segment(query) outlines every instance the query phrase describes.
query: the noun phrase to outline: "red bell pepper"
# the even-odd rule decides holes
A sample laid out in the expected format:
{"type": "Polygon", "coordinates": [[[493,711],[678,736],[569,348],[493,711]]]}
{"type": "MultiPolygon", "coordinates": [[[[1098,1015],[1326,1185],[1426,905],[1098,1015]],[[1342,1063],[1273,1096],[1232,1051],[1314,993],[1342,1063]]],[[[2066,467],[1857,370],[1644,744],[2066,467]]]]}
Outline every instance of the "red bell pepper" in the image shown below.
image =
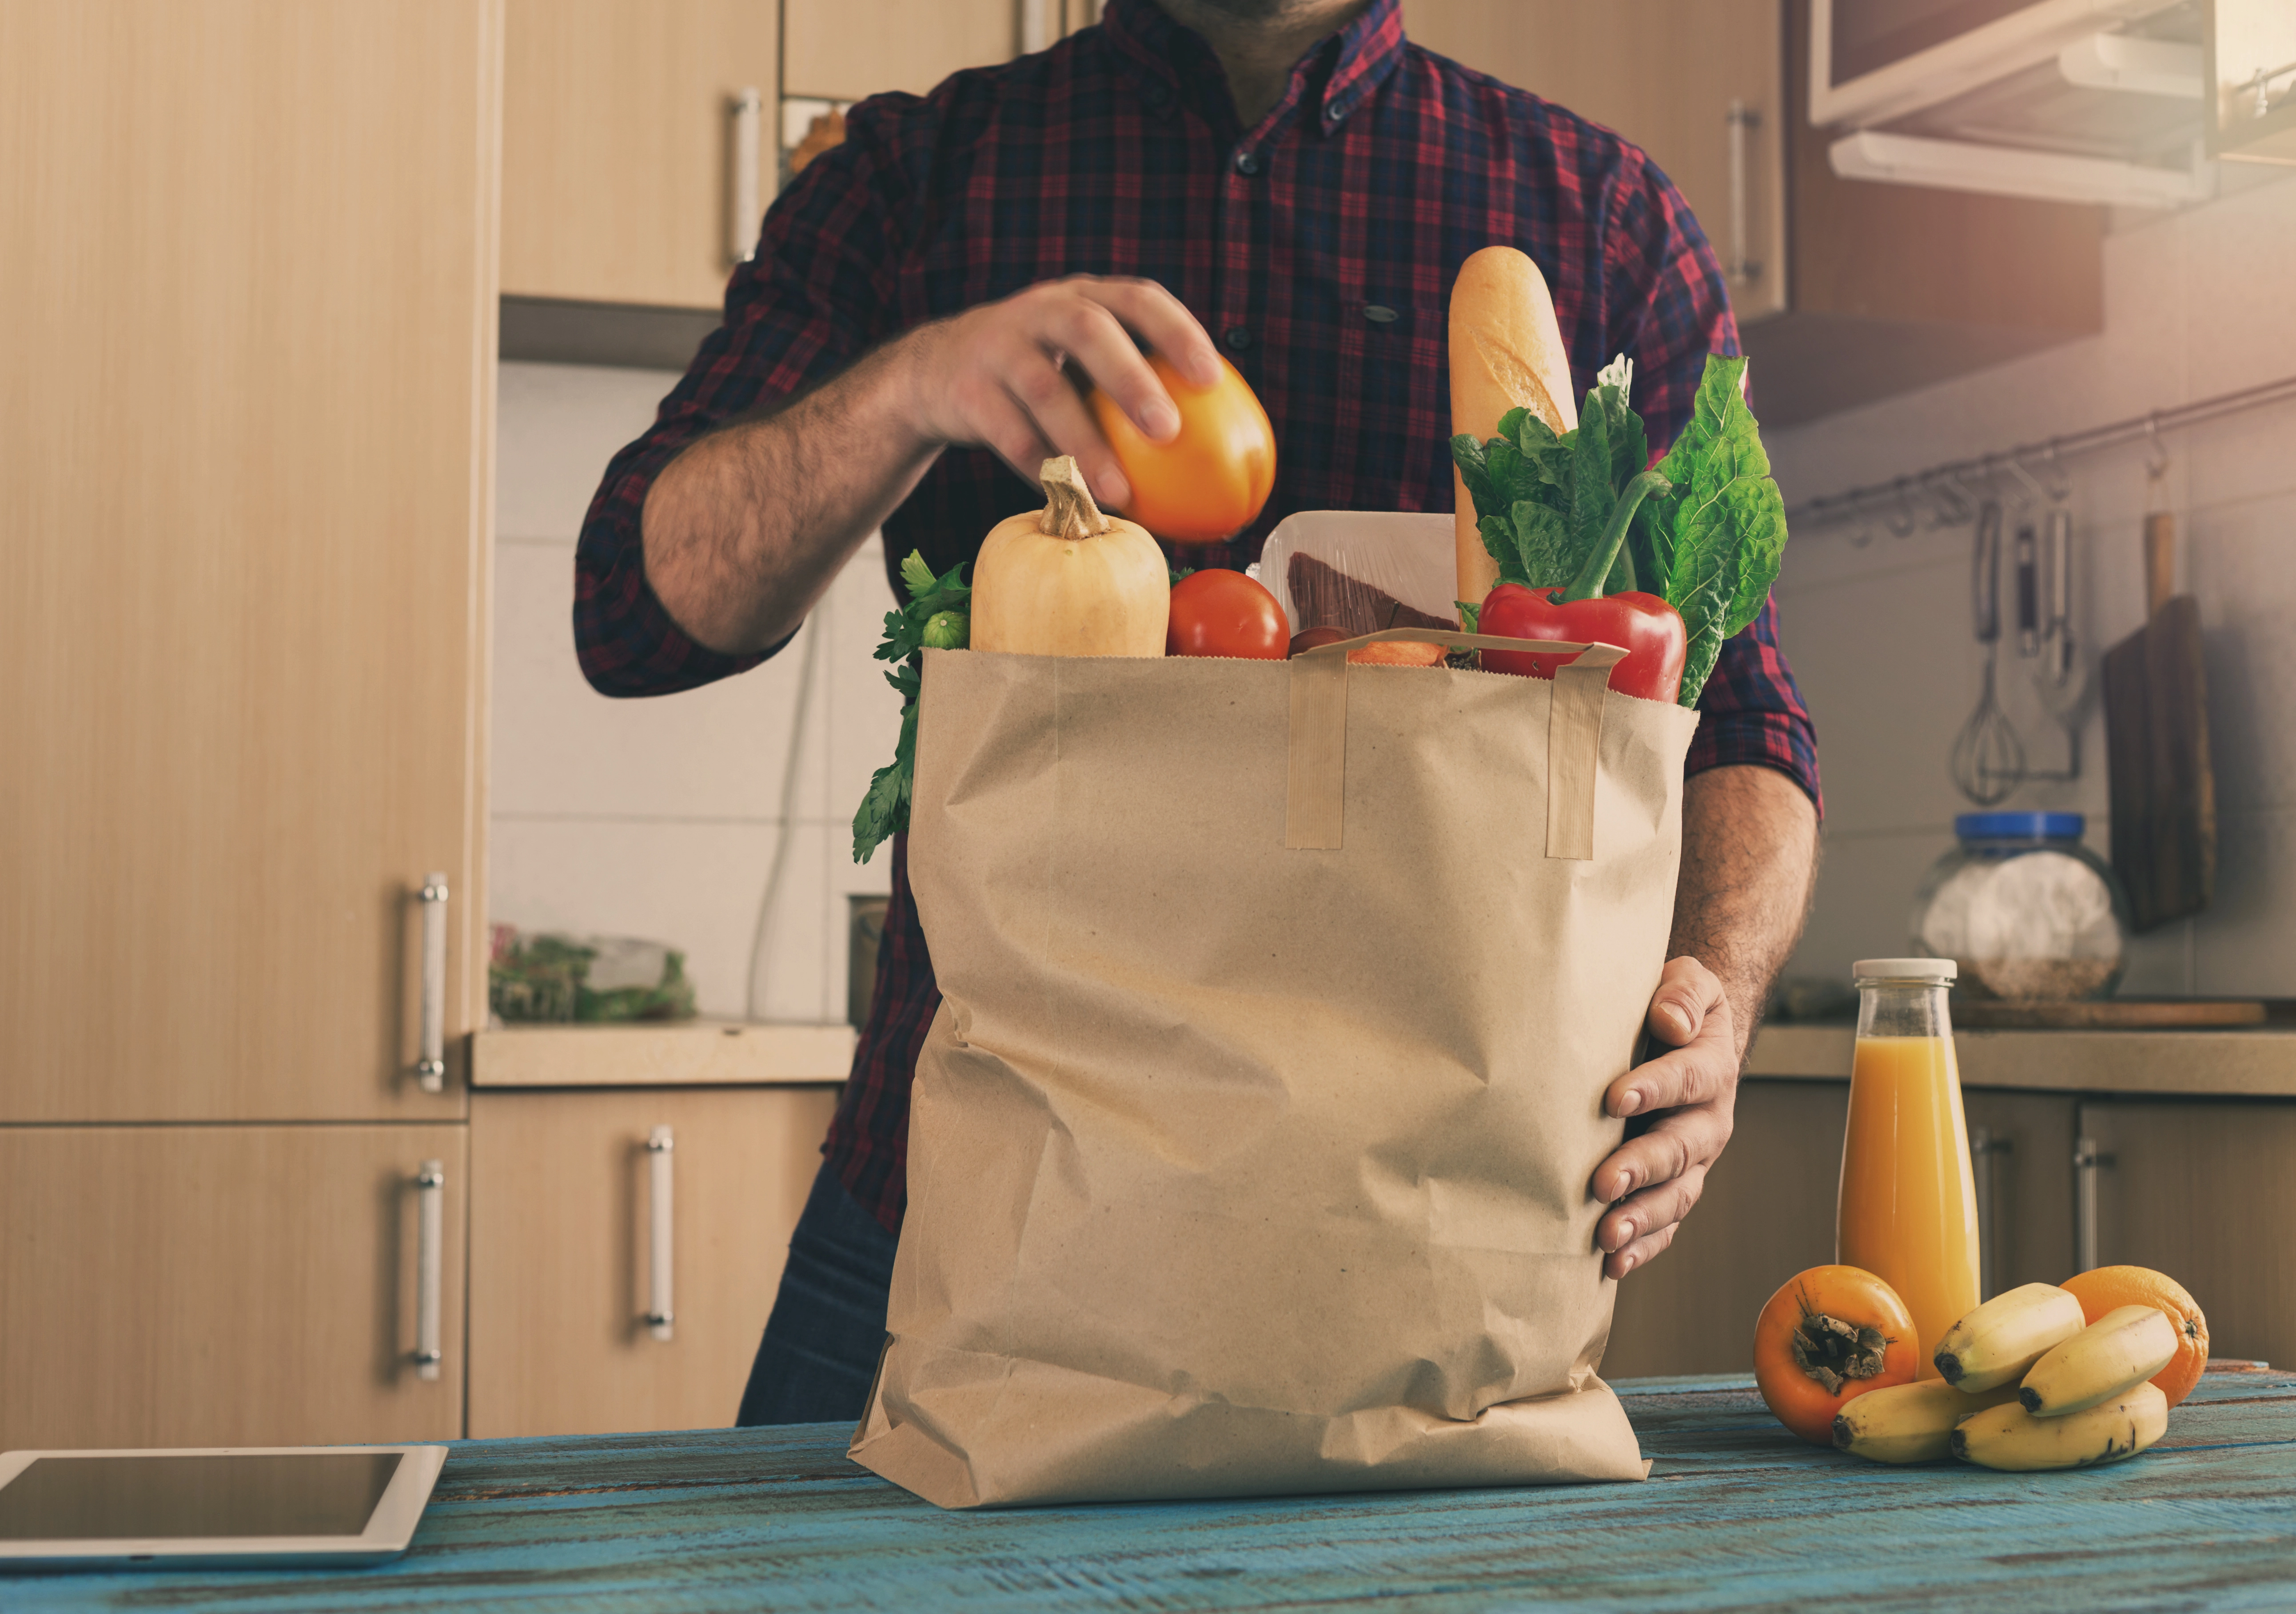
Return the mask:
{"type": "MultiPolygon", "coordinates": [[[[1495,586],[1481,605],[1477,623],[1480,633],[1513,638],[1608,643],[1627,649],[1628,654],[1611,671],[1608,687],[1620,692],[1672,704],[1678,700],[1686,656],[1686,630],[1681,615],[1659,596],[1632,589],[1603,596],[1598,592],[1614,565],[1634,512],[1648,491],[1665,491],[1668,484],[1653,470],[1633,479],[1594,553],[1568,589],[1535,589],[1507,582],[1495,586]]],[[[1484,650],[1480,658],[1484,670],[1553,679],[1554,668],[1577,660],[1577,655],[1484,650]]]]}

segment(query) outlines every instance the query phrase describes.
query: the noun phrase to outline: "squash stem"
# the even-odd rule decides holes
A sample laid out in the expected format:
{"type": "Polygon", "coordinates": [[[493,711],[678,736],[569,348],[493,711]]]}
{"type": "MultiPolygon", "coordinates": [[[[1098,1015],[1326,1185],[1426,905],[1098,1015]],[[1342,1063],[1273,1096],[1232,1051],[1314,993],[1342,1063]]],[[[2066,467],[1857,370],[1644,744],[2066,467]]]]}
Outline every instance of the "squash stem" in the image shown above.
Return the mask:
{"type": "Polygon", "coordinates": [[[1039,519],[1040,531],[1075,541],[1106,533],[1109,520],[1097,508],[1073,456],[1063,455],[1046,460],[1040,471],[1040,482],[1048,501],[1039,519]]]}

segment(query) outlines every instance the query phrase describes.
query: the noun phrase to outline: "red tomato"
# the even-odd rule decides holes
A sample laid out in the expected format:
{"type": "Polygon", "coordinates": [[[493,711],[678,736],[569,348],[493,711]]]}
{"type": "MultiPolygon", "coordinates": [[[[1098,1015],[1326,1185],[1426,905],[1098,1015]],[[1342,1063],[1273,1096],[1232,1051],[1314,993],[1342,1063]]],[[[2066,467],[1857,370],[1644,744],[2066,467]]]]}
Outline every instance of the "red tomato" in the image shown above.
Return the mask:
{"type": "MultiPolygon", "coordinates": [[[[1677,700],[1685,661],[1685,628],[1681,616],[1660,598],[1645,593],[1628,592],[1572,602],[1559,602],[1560,590],[1532,590],[1510,582],[1496,586],[1484,601],[1479,620],[1480,632],[1496,636],[1532,640],[1592,641],[1617,645],[1629,652],[1612,670],[1608,684],[1612,691],[1668,703],[1677,700]]],[[[1559,655],[1486,650],[1480,656],[1484,670],[1552,679],[1556,667],[1576,660],[1578,652],[1559,655]]]]}
{"type": "Polygon", "coordinates": [[[1193,388],[1163,358],[1151,355],[1147,361],[1178,409],[1182,423],[1178,437],[1161,444],[1145,437],[1108,395],[1095,389],[1089,405],[1131,487],[1131,501],[1121,512],[1159,537],[1177,544],[1211,543],[1231,537],[1257,517],[1272,491],[1275,460],[1275,437],[1267,414],[1244,378],[1223,358],[1221,380],[1210,388],[1193,388]]]}
{"type": "Polygon", "coordinates": [[[1172,588],[1167,640],[1167,654],[1280,660],[1287,657],[1290,639],[1289,621],[1273,594],[1256,580],[1232,569],[1207,569],[1186,577],[1172,588]]]}

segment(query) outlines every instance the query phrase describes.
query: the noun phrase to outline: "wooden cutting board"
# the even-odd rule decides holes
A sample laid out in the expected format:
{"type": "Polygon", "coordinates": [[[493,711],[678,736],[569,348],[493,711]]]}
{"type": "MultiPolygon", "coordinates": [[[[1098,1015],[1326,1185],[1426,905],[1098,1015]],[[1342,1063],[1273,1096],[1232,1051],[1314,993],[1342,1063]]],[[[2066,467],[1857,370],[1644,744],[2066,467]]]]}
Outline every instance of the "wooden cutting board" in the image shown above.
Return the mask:
{"type": "Polygon", "coordinates": [[[2200,613],[2194,595],[2169,598],[2141,629],[2107,651],[2102,665],[2107,737],[2112,863],[2130,900],[2135,927],[2139,932],[2203,909],[2212,896],[2217,864],[2217,833],[2200,613]]]}
{"type": "Polygon", "coordinates": [[[2275,1004],[2261,1000],[2112,1000],[2054,1002],[1956,999],[1949,1011],[1956,1028],[1971,1029],[2000,1028],[2105,1029],[2192,1028],[2263,1025],[2280,1018],[2275,1004]]]}

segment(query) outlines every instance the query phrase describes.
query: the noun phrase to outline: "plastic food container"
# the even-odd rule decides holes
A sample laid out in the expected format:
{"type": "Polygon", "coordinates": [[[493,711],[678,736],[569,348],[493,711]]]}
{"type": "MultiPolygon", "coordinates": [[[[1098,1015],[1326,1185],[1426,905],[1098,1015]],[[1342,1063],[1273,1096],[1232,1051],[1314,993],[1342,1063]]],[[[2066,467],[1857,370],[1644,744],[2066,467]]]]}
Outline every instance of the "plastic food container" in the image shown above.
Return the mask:
{"type": "Polygon", "coordinates": [[[1986,812],[1960,815],[1954,823],[1959,844],[1930,869],[1916,891],[1911,917],[1914,948],[1958,963],[1958,991],[1965,996],[2036,1001],[2064,1001],[2110,996],[2120,978],[2129,920],[2126,898],[2110,867],[2082,844],[2084,815],[2067,812],[1986,812]]]}

